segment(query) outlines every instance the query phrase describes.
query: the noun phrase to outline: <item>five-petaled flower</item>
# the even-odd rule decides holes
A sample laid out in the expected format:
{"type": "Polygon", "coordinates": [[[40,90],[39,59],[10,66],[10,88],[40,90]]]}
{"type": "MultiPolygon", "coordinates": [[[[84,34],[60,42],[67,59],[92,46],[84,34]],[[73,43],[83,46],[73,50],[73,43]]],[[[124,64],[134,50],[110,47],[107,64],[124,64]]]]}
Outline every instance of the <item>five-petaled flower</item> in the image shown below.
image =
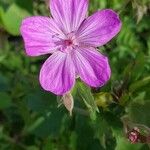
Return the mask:
{"type": "Polygon", "coordinates": [[[109,80],[111,73],[107,57],[99,53],[96,48],[101,46],[105,44],[109,41],[120,31],[121,27],[121,22],[118,15],[112,10],[108,9],[98,11],[89,17],[87,17],[88,0],[50,0],[50,8],[52,17],[46,17],[40,16],[30,17],[23,20],[21,27],[21,33],[23,37],[25,44],[25,48],[27,55],[32,56],[37,56],[45,54],[52,54],[44,63],[41,69],[39,78],[41,86],[46,90],[54,93],[58,95],[62,95],[66,93],[71,90],[75,83],[76,77],[80,77],[86,84],[92,87],[98,87],[102,86],[109,80]]]}

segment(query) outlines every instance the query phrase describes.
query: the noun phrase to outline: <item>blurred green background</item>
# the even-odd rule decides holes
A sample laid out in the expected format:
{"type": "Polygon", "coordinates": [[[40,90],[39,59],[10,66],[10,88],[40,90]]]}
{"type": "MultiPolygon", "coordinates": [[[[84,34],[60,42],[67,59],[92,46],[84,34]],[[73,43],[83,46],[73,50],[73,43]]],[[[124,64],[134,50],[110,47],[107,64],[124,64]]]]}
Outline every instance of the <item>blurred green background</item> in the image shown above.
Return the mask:
{"type": "Polygon", "coordinates": [[[131,144],[128,140],[128,134],[136,127],[139,129],[140,135],[147,137],[150,136],[150,52],[150,0],[90,0],[89,15],[98,9],[110,8],[118,12],[123,23],[122,29],[118,36],[106,45],[100,48],[101,52],[107,54],[110,60],[110,64],[112,69],[112,76],[107,85],[102,88],[96,89],[91,89],[87,87],[78,80],[73,93],[75,103],[72,118],[63,105],[57,109],[59,98],[41,89],[38,80],[38,75],[42,64],[48,56],[43,56],[36,58],[27,57],[24,52],[23,42],[19,32],[19,27],[22,19],[28,16],[40,15],[49,16],[48,0],[0,0],[0,150],[149,150],[150,148],[146,140],[141,143],[131,144]]]}

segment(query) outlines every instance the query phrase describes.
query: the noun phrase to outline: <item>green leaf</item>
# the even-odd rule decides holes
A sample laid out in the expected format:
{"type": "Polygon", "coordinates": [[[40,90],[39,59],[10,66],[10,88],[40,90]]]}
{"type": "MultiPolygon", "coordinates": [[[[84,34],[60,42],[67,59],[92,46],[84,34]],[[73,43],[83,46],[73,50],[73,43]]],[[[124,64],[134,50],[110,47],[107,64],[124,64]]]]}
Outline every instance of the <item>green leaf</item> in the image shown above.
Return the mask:
{"type": "Polygon", "coordinates": [[[76,119],[75,130],[77,135],[76,148],[74,149],[79,150],[101,150],[101,149],[103,150],[102,146],[100,145],[100,141],[96,139],[96,137],[94,135],[92,125],[89,123],[91,122],[90,118],[83,116],[78,115],[77,117],[76,115],[76,119]]]}
{"type": "Polygon", "coordinates": [[[148,50],[149,53],[149,57],[150,55],[150,36],[147,41],[148,48],[149,52],[148,50]]]}
{"type": "Polygon", "coordinates": [[[52,139],[49,137],[47,138],[46,139],[46,140],[43,146],[43,150],[54,150],[52,149],[56,150],[58,149],[54,148],[54,145],[56,144],[52,143],[52,139]]]}
{"type": "Polygon", "coordinates": [[[146,84],[150,84],[150,76],[149,76],[147,77],[146,77],[143,79],[139,81],[135,81],[137,82],[131,84],[129,88],[130,92],[133,92],[142,87],[148,85],[146,84]]]}
{"type": "Polygon", "coordinates": [[[42,119],[42,117],[39,121],[39,123],[37,123],[37,125],[34,129],[32,133],[34,133],[36,136],[41,137],[48,137],[50,135],[53,137],[57,137],[59,135],[62,123],[63,115],[63,114],[62,110],[58,108],[53,108],[55,109],[51,109],[51,113],[46,116],[42,119]]]}
{"type": "Polygon", "coordinates": [[[20,30],[21,21],[26,17],[30,16],[30,14],[25,10],[21,8],[15,4],[12,4],[7,10],[6,12],[5,12],[1,10],[1,19],[4,26],[4,27],[7,31],[8,32],[13,35],[19,35],[20,33],[19,28],[20,30]]]}
{"type": "Polygon", "coordinates": [[[100,114],[98,114],[98,118],[97,116],[95,124],[94,126],[95,132],[95,137],[97,137],[100,141],[101,145],[105,148],[106,148],[106,138],[107,138],[106,134],[111,131],[109,131],[110,129],[110,125],[105,121],[104,117],[100,114]]]}
{"type": "Polygon", "coordinates": [[[1,6],[0,7],[0,28],[2,25],[2,16],[3,10],[1,6]]]}
{"type": "Polygon", "coordinates": [[[16,4],[20,7],[26,10],[30,13],[33,13],[33,0],[15,0],[16,4]]]}
{"type": "MultiPolygon", "coordinates": [[[[50,93],[48,94],[44,92],[39,91],[35,91],[37,92],[33,92],[32,94],[27,95],[26,99],[27,105],[31,110],[39,112],[43,112],[49,110],[51,108],[52,104],[54,104],[56,101],[56,97],[50,93]]],[[[56,104],[55,107],[57,106],[56,104]]]]}
{"type": "Polygon", "coordinates": [[[82,99],[89,110],[89,111],[94,113],[94,112],[98,111],[98,109],[94,100],[94,98],[91,92],[91,91],[90,87],[86,86],[84,83],[80,82],[78,82],[77,85],[77,91],[79,95],[82,99]]]}
{"type": "Polygon", "coordinates": [[[129,117],[134,123],[142,124],[146,125],[150,127],[150,112],[149,114],[150,110],[150,101],[145,101],[145,102],[144,104],[140,104],[135,102],[131,103],[128,109],[127,110],[129,117]]]}
{"type": "Polygon", "coordinates": [[[7,91],[8,90],[10,85],[9,84],[7,77],[6,77],[1,74],[0,75],[0,91],[7,91]]]}
{"type": "Polygon", "coordinates": [[[117,139],[117,145],[115,149],[116,150],[141,150],[141,147],[144,145],[140,144],[132,144],[128,141],[126,141],[128,140],[120,136],[119,136],[115,139],[117,139]]]}
{"type": "Polygon", "coordinates": [[[0,93],[0,109],[4,109],[10,107],[11,105],[11,98],[7,93],[1,92],[0,93]]]}
{"type": "Polygon", "coordinates": [[[39,150],[39,148],[35,146],[31,146],[27,147],[27,150],[39,150]]]}
{"type": "Polygon", "coordinates": [[[139,79],[143,74],[143,73],[145,70],[145,66],[148,61],[148,58],[146,58],[145,54],[141,52],[137,54],[136,58],[131,61],[127,66],[126,68],[125,66],[124,72],[125,73],[123,73],[125,77],[130,79],[131,80],[135,81],[139,79]]]}

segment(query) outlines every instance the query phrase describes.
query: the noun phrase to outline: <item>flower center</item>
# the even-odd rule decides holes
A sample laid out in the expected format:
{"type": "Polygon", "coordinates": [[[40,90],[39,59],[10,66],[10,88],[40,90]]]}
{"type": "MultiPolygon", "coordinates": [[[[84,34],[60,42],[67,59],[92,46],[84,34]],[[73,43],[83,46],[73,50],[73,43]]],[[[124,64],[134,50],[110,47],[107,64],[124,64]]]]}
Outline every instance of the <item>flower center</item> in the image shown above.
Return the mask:
{"type": "Polygon", "coordinates": [[[69,40],[65,40],[64,42],[66,46],[71,46],[73,44],[72,40],[68,39],[69,40]]]}
{"type": "Polygon", "coordinates": [[[76,37],[74,32],[70,32],[72,33],[67,34],[65,38],[64,39],[60,39],[60,40],[55,42],[55,44],[59,46],[58,49],[63,52],[68,53],[70,53],[73,49],[74,51],[75,47],[79,45],[79,44],[76,37]]]}

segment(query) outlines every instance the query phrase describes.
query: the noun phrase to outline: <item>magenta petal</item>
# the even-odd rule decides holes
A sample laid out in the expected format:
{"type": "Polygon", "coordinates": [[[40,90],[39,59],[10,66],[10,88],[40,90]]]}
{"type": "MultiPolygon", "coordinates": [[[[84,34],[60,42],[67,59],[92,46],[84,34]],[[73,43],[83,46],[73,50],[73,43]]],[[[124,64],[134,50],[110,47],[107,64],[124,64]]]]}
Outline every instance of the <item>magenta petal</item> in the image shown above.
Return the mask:
{"type": "Polygon", "coordinates": [[[54,39],[54,35],[56,35],[63,36],[63,35],[62,31],[58,28],[56,24],[53,20],[53,19],[47,17],[43,17],[37,16],[39,17],[30,17],[23,20],[22,23],[20,30],[23,37],[25,43],[25,47],[27,55],[32,56],[37,56],[45,54],[54,52],[57,48],[56,44],[54,43],[56,39],[54,39]]]}
{"type": "Polygon", "coordinates": [[[59,51],[57,52],[56,52],[46,60],[41,69],[40,74],[40,82],[42,87],[46,90],[52,92],[57,95],[62,95],[69,91],[70,91],[73,86],[75,82],[75,70],[73,62],[72,62],[69,54],[63,53],[59,51]]]}
{"type": "Polygon", "coordinates": [[[121,27],[121,22],[118,15],[113,10],[107,9],[106,10],[102,10],[95,13],[84,21],[82,25],[80,27],[77,34],[78,38],[78,39],[82,44],[89,45],[96,47],[101,46],[105,44],[109,41],[120,31],[121,27]]]}
{"type": "Polygon", "coordinates": [[[50,0],[50,5],[51,13],[56,22],[59,23],[60,27],[61,25],[65,33],[69,33],[77,30],[80,25],[84,19],[85,19],[88,7],[88,0],[50,0]]]}
{"type": "Polygon", "coordinates": [[[76,71],[77,73],[84,82],[93,87],[99,87],[104,85],[110,78],[111,72],[107,57],[101,54],[96,50],[93,48],[84,48],[80,49],[76,49],[73,56],[74,56],[73,59],[76,69],[76,71]]]}

